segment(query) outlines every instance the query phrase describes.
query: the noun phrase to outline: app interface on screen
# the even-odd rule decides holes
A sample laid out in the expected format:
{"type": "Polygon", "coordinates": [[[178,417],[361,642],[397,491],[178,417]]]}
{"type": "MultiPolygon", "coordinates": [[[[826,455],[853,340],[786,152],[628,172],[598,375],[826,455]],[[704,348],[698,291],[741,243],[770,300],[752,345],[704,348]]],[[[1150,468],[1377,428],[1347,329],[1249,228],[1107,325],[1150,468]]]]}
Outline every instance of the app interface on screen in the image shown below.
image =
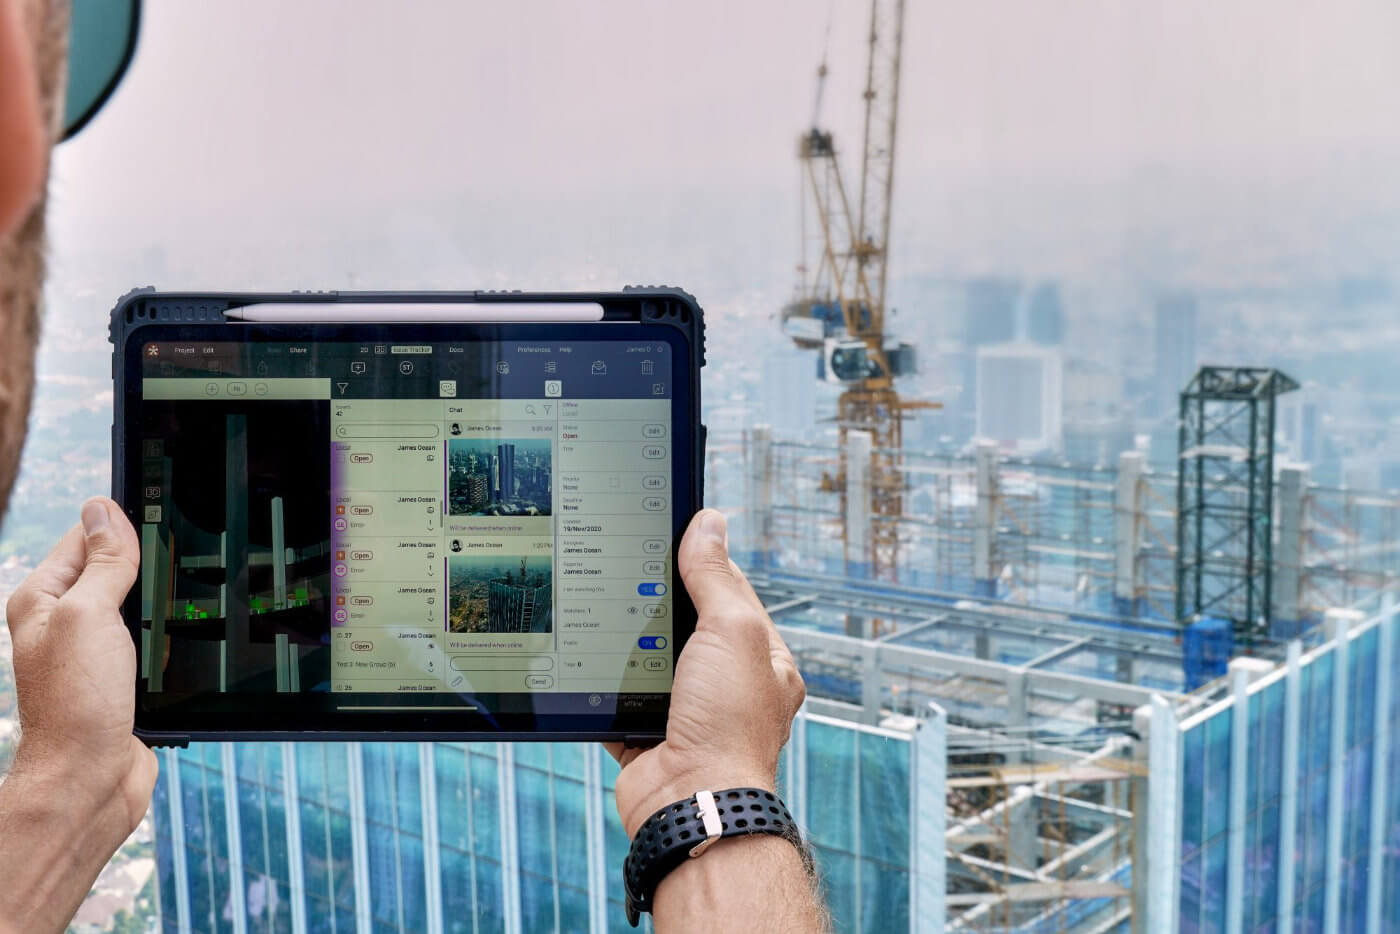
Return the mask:
{"type": "Polygon", "coordinates": [[[143,679],[151,692],[325,692],[329,695],[395,694],[665,693],[671,682],[672,350],[666,343],[582,342],[468,342],[427,344],[160,342],[143,345],[141,485],[143,679]]]}

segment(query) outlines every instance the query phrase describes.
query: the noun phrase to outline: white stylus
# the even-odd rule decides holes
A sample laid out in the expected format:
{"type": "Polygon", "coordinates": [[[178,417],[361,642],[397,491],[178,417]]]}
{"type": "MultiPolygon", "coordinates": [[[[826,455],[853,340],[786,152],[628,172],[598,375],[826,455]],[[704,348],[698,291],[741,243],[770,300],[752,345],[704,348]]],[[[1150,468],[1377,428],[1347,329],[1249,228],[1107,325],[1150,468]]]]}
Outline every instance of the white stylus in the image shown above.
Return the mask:
{"type": "Polygon", "coordinates": [[[590,302],[570,303],[520,303],[498,302],[468,303],[356,303],[309,302],[305,303],[261,303],[225,310],[225,319],[255,322],[300,323],[554,323],[602,321],[605,313],[600,304],[590,302]]]}

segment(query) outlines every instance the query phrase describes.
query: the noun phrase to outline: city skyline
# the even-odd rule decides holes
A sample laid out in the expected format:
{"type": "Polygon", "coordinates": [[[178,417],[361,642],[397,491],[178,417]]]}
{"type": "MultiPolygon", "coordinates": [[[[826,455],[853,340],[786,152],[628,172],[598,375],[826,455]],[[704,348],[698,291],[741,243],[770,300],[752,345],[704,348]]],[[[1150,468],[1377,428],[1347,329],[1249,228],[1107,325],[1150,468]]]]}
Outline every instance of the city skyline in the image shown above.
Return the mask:
{"type": "Polygon", "coordinates": [[[552,515],[552,442],[535,439],[455,438],[448,441],[448,515],[453,516],[518,515],[547,516],[552,515]]]}

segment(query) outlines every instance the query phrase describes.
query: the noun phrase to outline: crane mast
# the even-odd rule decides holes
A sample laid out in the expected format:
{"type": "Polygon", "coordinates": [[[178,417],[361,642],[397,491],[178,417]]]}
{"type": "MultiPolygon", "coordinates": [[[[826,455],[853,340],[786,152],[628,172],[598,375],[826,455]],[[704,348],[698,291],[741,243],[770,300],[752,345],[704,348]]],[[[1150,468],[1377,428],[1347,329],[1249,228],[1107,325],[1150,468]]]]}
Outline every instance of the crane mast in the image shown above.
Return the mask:
{"type": "Polygon", "coordinates": [[[864,270],[869,289],[872,331],[883,333],[888,250],[890,231],[901,58],[904,0],[892,0],[888,3],[872,0],[868,39],[869,46],[865,89],[864,140],[858,222],[854,244],[858,265],[864,270]]]}
{"type": "MultiPolygon", "coordinates": [[[[901,466],[902,422],[910,410],[931,407],[929,403],[901,398],[894,385],[895,377],[914,372],[913,347],[891,341],[886,331],[886,294],[905,0],[871,0],[864,105],[864,129],[858,197],[853,205],[843,181],[832,133],[814,125],[800,140],[799,151],[822,236],[815,276],[809,281],[803,263],[797,299],[783,310],[784,328],[799,347],[823,350],[819,373],[828,381],[843,384],[837,415],[842,460],[837,475],[824,477],[823,489],[841,494],[845,570],[878,580],[896,580],[899,557],[898,521],[903,514],[904,480],[901,466]],[[845,522],[850,512],[848,477],[868,477],[870,522],[854,529],[845,522]],[[869,455],[862,444],[853,452],[849,436],[853,430],[869,434],[869,455]],[[851,457],[869,457],[868,463],[852,463],[851,457]]],[[[818,107],[827,70],[825,59],[818,71],[818,107]]],[[[854,504],[857,512],[865,513],[865,504],[854,504]]]]}
{"type": "MultiPolygon", "coordinates": [[[[861,455],[847,443],[850,430],[867,431],[871,438],[869,473],[870,491],[868,541],[852,543],[849,529],[846,538],[846,563],[865,557],[871,579],[896,581],[899,561],[899,521],[904,513],[905,478],[901,468],[902,428],[906,411],[921,404],[902,399],[894,386],[894,376],[912,369],[912,360],[892,359],[886,335],[886,294],[903,30],[904,0],[872,0],[869,26],[861,184],[856,233],[852,242],[863,315],[847,316],[847,332],[863,340],[874,372],[844,390],[837,405],[843,459],[861,455]],[[850,553],[858,548],[867,554],[858,558],[850,553]]],[[[847,515],[848,484],[842,482],[843,516],[847,515]]]]}

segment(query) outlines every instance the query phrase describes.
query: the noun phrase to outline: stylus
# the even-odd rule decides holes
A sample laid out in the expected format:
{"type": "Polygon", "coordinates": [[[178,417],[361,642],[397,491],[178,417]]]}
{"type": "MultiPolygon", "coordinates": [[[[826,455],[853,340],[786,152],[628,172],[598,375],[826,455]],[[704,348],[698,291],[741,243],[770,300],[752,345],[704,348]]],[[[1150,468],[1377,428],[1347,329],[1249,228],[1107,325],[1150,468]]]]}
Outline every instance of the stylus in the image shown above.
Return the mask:
{"type": "Polygon", "coordinates": [[[599,303],[514,303],[504,302],[458,303],[261,303],[224,310],[225,319],[254,322],[307,323],[457,322],[482,323],[546,323],[603,321],[604,309],[599,303]]]}

